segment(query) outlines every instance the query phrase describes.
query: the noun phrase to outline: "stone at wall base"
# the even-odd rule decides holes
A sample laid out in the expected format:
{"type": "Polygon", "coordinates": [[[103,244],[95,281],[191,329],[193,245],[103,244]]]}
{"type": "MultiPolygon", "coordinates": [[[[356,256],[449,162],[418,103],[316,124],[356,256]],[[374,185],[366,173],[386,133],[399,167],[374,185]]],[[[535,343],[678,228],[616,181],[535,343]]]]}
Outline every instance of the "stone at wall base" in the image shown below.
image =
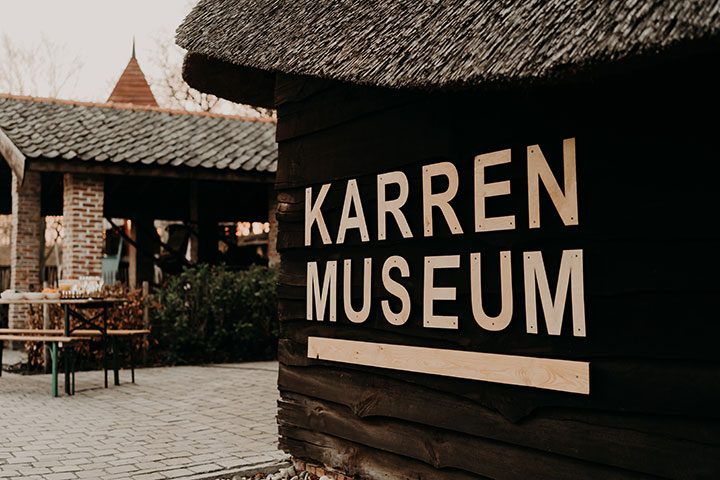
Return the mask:
{"type": "Polygon", "coordinates": [[[315,464],[298,458],[293,457],[291,459],[296,471],[300,472],[303,471],[307,471],[319,478],[324,476],[329,478],[332,480],[356,480],[355,478],[327,467],[327,466],[315,464]]]}

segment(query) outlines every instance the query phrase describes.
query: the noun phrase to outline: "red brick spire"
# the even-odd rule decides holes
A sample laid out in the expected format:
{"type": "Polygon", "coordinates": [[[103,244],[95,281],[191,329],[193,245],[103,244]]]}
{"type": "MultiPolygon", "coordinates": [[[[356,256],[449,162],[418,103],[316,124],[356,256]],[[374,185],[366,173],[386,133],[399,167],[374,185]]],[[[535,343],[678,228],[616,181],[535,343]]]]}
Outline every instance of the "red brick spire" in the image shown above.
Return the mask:
{"type": "Polygon", "coordinates": [[[154,106],[158,105],[151,91],[148,83],[135,57],[135,43],[133,38],[133,45],[132,56],[126,68],[122,74],[110,96],[107,102],[122,103],[128,103],[136,105],[154,106]]]}

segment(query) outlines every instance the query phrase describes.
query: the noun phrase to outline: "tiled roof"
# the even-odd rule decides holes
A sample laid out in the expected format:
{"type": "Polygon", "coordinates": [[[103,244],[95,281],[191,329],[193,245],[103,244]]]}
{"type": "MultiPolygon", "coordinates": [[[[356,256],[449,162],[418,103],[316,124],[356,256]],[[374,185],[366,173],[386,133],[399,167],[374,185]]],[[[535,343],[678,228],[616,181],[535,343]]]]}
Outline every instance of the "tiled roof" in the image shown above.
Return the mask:
{"type": "Polygon", "coordinates": [[[126,67],[108,99],[108,102],[117,103],[130,103],[136,105],[158,106],[158,105],[152,93],[149,85],[135,57],[133,56],[126,67]]]}
{"type": "Polygon", "coordinates": [[[12,96],[0,94],[0,129],[28,159],[58,159],[163,166],[178,166],[222,170],[269,173],[275,172],[277,165],[277,150],[274,121],[212,114],[174,111],[151,107],[111,104],[97,104],[59,100],[12,96]]]}

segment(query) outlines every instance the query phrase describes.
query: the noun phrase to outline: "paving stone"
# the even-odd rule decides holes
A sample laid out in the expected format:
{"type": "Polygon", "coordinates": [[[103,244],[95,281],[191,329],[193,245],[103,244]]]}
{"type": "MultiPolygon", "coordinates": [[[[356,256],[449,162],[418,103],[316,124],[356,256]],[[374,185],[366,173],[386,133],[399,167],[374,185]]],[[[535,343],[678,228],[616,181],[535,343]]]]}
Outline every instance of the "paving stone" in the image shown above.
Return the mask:
{"type": "Polygon", "coordinates": [[[138,470],[137,466],[131,465],[122,465],[120,466],[113,466],[106,469],[107,472],[111,474],[123,473],[128,472],[132,472],[138,470]]]}
{"type": "Polygon", "coordinates": [[[104,469],[93,469],[89,470],[84,470],[76,473],[77,478],[91,478],[98,479],[103,478],[105,473],[104,469]]]}
{"type": "Polygon", "coordinates": [[[149,474],[144,474],[136,475],[131,477],[132,480],[162,480],[168,478],[163,475],[159,473],[147,473],[149,474]]]}
{"type": "Polygon", "coordinates": [[[276,402],[278,398],[276,361],[215,366],[136,369],[136,384],[129,383],[129,372],[121,371],[121,385],[103,389],[103,372],[77,372],[75,396],[50,397],[50,377],[46,375],[24,376],[4,373],[0,386],[0,461],[0,478],[31,480],[93,479],[156,480],[170,478],[190,478],[205,474],[213,476],[262,461],[280,461],[288,457],[277,449],[276,402]]]}
{"type": "Polygon", "coordinates": [[[83,470],[83,468],[78,466],[74,466],[62,465],[64,466],[51,467],[51,471],[59,473],[64,472],[74,472],[83,470]]]}
{"type": "Polygon", "coordinates": [[[152,461],[148,462],[144,462],[136,463],[136,465],[139,469],[146,470],[159,470],[163,469],[167,467],[166,465],[160,462],[155,462],[152,461]]]}
{"type": "Polygon", "coordinates": [[[188,469],[183,468],[181,469],[180,469],[168,471],[163,472],[163,473],[166,477],[167,478],[177,478],[186,477],[195,473],[188,469]]]}
{"type": "Polygon", "coordinates": [[[34,467],[21,465],[17,470],[21,474],[20,477],[27,475],[39,475],[52,473],[52,471],[45,467],[34,467]]]}
{"type": "Polygon", "coordinates": [[[47,474],[43,476],[45,480],[66,480],[77,479],[78,477],[74,474],[70,472],[67,472],[63,473],[57,473],[47,474]]]}
{"type": "Polygon", "coordinates": [[[124,459],[112,460],[108,462],[108,463],[113,466],[118,466],[136,464],[137,460],[134,458],[122,458],[124,459]]]}
{"type": "Polygon", "coordinates": [[[205,464],[203,465],[191,466],[187,468],[194,473],[204,473],[213,472],[217,471],[222,470],[222,467],[216,464],[205,464]]]}
{"type": "Polygon", "coordinates": [[[24,457],[10,457],[5,459],[6,464],[32,464],[38,461],[33,457],[26,457],[22,456],[24,457]]]}
{"type": "Polygon", "coordinates": [[[92,463],[92,460],[86,457],[82,457],[80,458],[62,459],[61,462],[65,465],[82,465],[90,463],[92,463]]]}

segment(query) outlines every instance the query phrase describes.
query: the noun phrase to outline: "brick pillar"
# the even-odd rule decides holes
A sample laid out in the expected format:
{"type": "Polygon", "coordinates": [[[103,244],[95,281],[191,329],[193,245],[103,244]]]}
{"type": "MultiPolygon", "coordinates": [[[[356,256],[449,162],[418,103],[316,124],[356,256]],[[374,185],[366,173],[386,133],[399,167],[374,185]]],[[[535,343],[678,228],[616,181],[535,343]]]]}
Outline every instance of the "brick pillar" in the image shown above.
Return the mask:
{"type": "MultiPolygon", "coordinates": [[[[12,201],[11,265],[11,288],[27,291],[38,290],[41,285],[40,266],[42,249],[44,242],[44,233],[41,212],[41,176],[39,172],[26,171],[23,185],[19,185],[17,178],[13,172],[11,185],[12,201]]],[[[28,306],[12,305],[9,310],[9,318],[8,327],[13,328],[25,328],[27,323],[28,306]]]]}
{"type": "Polygon", "coordinates": [[[65,174],[63,190],[63,225],[64,229],[63,252],[63,279],[77,279],[81,276],[100,276],[102,268],[103,226],[104,182],[102,177],[79,174],[65,174]]]}
{"type": "Polygon", "coordinates": [[[268,267],[279,267],[280,263],[280,256],[276,249],[278,228],[278,222],[276,217],[277,207],[277,194],[271,186],[268,197],[268,216],[269,220],[268,247],[267,256],[268,254],[268,267]]]}

